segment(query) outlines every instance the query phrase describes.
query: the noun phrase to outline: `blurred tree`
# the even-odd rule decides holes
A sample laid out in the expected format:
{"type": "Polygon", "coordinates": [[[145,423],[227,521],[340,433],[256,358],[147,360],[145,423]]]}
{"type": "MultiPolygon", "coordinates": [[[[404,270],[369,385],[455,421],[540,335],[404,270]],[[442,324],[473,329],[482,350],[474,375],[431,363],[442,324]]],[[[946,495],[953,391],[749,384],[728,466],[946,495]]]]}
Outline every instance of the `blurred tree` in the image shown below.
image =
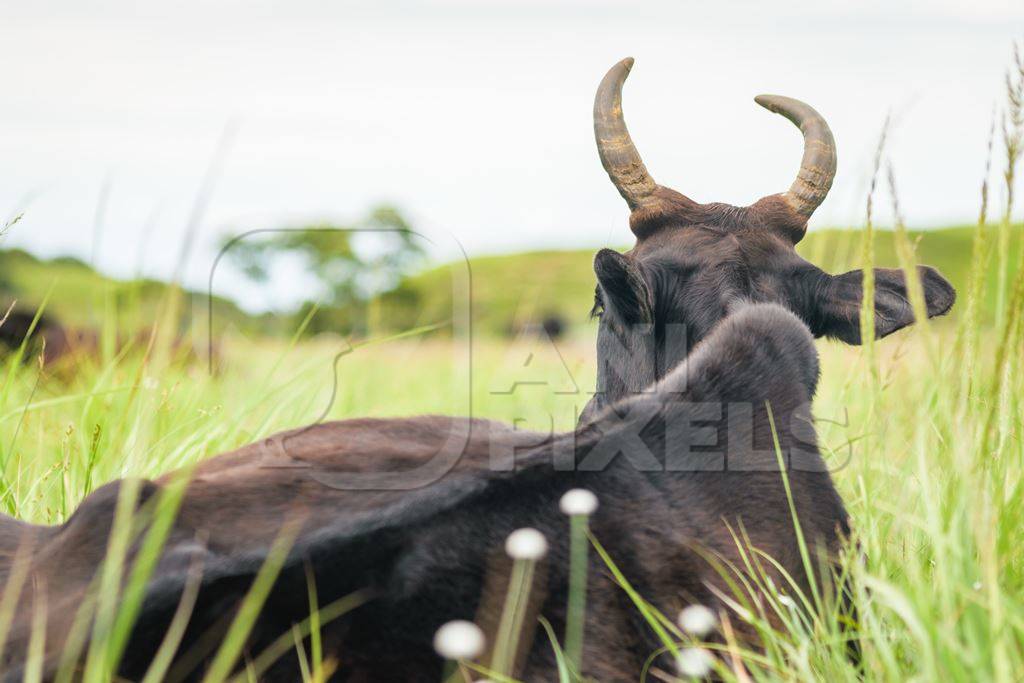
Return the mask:
{"type": "Polygon", "coordinates": [[[335,225],[326,223],[278,231],[266,237],[225,242],[227,256],[247,277],[256,282],[267,282],[276,263],[285,258],[298,259],[302,268],[316,279],[321,290],[321,297],[305,301],[291,316],[296,324],[311,314],[308,330],[311,334],[325,331],[365,333],[367,329],[367,304],[376,295],[397,285],[403,275],[422,263],[424,254],[423,244],[396,206],[380,205],[373,208],[365,218],[350,226],[335,225]]]}

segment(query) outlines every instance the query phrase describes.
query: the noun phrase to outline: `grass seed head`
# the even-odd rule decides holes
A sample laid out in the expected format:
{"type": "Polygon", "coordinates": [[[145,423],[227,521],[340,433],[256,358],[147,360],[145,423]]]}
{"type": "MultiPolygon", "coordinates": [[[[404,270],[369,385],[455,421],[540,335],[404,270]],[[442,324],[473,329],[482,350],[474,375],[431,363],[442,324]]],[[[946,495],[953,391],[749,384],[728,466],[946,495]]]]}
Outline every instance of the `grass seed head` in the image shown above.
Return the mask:
{"type": "Polygon", "coordinates": [[[506,541],[505,548],[508,555],[514,559],[520,560],[530,560],[534,561],[542,559],[547,553],[548,545],[544,535],[536,529],[527,527],[516,530],[509,535],[506,541]]]}
{"type": "Polygon", "coordinates": [[[683,631],[691,635],[698,637],[702,637],[706,635],[714,629],[716,622],[716,618],[713,612],[708,608],[703,605],[698,604],[694,604],[686,607],[681,611],[678,618],[678,622],[683,631]]]}
{"type": "Polygon", "coordinates": [[[590,515],[594,513],[598,506],[598,499],[594,493],[586,489],[576,488],[568,491],[560,498],[560,508],[563,513],[570,516],[583,515],[590,515]]]}
{"type": "Polygon", "coordinates": [[[437,653],[446,659],[455,660],[467,660],[476,658],[482,653],[485,647],[486,641],[483,631],[473,622],[462,620],[456,620],[445,623],[437,630],[434,640],[434,647],[437,653]]]}
{"type": "Polygon", "coordinates": [[[713,662],[713,657],[708,650],[701,648],[685,648],[680,653],[676,662],[678,671],[681,676],[692,678],[700,678],[705,676],[710,672],[713,662]]]}

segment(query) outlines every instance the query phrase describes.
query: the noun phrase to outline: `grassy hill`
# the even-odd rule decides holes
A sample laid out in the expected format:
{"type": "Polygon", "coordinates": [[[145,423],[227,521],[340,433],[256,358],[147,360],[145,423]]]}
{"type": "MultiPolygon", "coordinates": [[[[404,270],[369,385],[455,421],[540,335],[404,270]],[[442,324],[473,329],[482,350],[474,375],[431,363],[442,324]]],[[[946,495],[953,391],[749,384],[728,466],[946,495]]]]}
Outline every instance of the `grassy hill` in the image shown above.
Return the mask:
{"type": "MultiPolygon", "coordinates": [[[[850,578],[850,605],[856,609],[856,632],[849,628],[848,610],[836,608],[835,591],[802,592],[797,583],[769,582],[762,568],[777,560],[742,549],[754,567],[735,581],[730,568],[726,597],[741,607],[727,614],[752,639],[728,642],[736,670],[754,681],[828,680],[841,681],[1014,680],[1012,671],[1024,671],[1024,495],[1024,446],[1023,373],[1019,371],[1020,332],[1005,340],[993,329],[980,330],[977,345],[959,344],[957,332],[946,324],[929,337],[907,330],[870,353],[833,342],[818,345],[822,372],[813,413],[822,454],[850,515],[853,537],[835,567],[850,578]],[[852,663],[846,644],[855,635],[863,656],[852,663]],[[763,586],[765,599],[754,605],[747,587],[763,586]]],[[[480,339],[469,355],[460,340],[414,338],[347,350],[335,339],[305,341],[295,346],[273,339],[225,343],[218,373],[189,364],[168,365],[136,353],[73,364],[67,374],[41,370],[35,363],[8,363],[0,387],[0,510],[24,520],[50,524],[65,522],[85,496],[104,483],[122,477],[152,478],[311,421],[372,416],[469,413],[513,423],[517,429],[570,429],[594,385],[594,345],[581,339],[550,346],[528,340],[480,339]]],[[[591,292],[590,250],[474,259],[476,307],[500,328],[501,315],[561,304],[574,319],[584,319],[591,292]]],[[[918,250],[962,286],[970,253],[967,229],[925,234],[918,250]]],[[[87,659],[82,679],[110,680],[111,629],[92,629],[99,600],[89,595],[82,603],[82,636],[100,647],[99,666],[87,659]]],[[[821,233],[803,245],[804,254],[837,269],[856,261],[857,234],[821,233]]],[[[408,280],[401,291],[440,302],[450,285],[441,268],[408,280]]],[[[642,595],[651,607],[635,618],[656,618],[661,627],[676,621],[677,596],[642,595]]],[[[90,304],[88,292],[60,291],[53,299],[90,304]]],[[[121,623],[116,591],[109,591],[109,622],[121,623]]],[[[894,262],[889,235],[880,235],[881,261],[894,262]]],[[[469,596],[465,614],[473,614],[476,596],[469,596]]],[[[48,277],[63,266],[39,266],[48,277]]],[[[112,575],[122,575],[115,555],[112,575]]],[[[322,671],[315,654],[309,667],[322,671]]]]}
{"type": "MultiPolygon", "coordinates": [[[[44,304],[47,315],[71,327],[95,327],[112,322],[121,331],[134,331],[152,323],[167,292],[167,283],[151,279],[119,280],[101,274],[85,263],[72,257],[41,259],[19,248],[0,252],[0,316],[16,300],[18,309],[33,310],[44,304]]],[[[261,323],[260,319],[247,315],[228,299],[214,296],[215,320],[245,329],[254,329],[261,323]]],[[[197,297],[205,311],[205,293],[185,292],[186,297],[197,297]]],[[[183,317],[182,326],[191,322],[183,317]]],[[[192,314],[187,309],[185,316],[192,314]]]]}
{"type": "MultiPolygon", "coordinates": [[[[393,290],[379,297],[369,306],[373,331],[398,331],[449,320],[453,315],[453,300],[472,302],[472,328],[482,334],[503,335],[555,315],[570,327],[584,327],[593,301],[594,277],[591,264],[595,249],[558,251],[540,251],[498,256],[479,256],[465,262],[444,264],[406,278],[393,290]]],[[[155,280],[118,281],[93,271],[87,264],[69,257],[43,261],[21,250],[0,251],[0,304],[13,298],[29,309],[48,299],[47,312],[70,325],[96,325],[116,314],[120,328],[139,328],[152,321],[167,285],[155,280]]],[[[919,262],[937,267],[963,293],[971,264],[973,225],[923,231],[909,231],[919,262]]],[[[861,232],[855,230],[833,229],[811,232],[797,248],[805,258],[833,273],[860,267],[861,232]]],[[[228,299],[215,299],[216,319],[252,333],[290,333],[302,315],[289,314],[249,316],[228,299]]],[[[876,265],[898,267],[893,232],[878,231],[876,242],[876,265]]],[[[991,285],[996,281],[995,228],[990,228],[988,271],[991,285]]],[[[995,307],[994,287],[988,286],[983,310],[988,316],[995,307]]],[[[1010,264],[1017,264],[1016,255],[1011,255],[1010,264]]]]}
{"type": "MultiPolygon", "coordinates": [[[[522,324],[538,322],[548,315],[558,315],[571,326],[585,324],[592,302],[595,281],[591,265],[595,249],[567,251],[542,251],[500,256],[476,257],[469,262],[469,289],[457,288],[459,295],[472,297],[474,329],[485,333],[504,334],[522,324]]],[[[382,297],[383,316],[389,327],[401,328],[443,320],[451,316],[454,282],[467,271],[465,262],[444,265],[408,278],[394,291],[382,297]]],[[[910,240],[915,243],[918,262],[936,267],[962,292],[966,286],[972,255],[973,225],[909,232],[910,240]]],[[[860,266],[861,233],[855,230],[830,229],[812,232],[797,246],[801,255],[830,272],[843,272],[860,266]]],[[[876,242],[876,266],[898,267],[893,231],[878,231],[876,242]]],[[[995,228],[990,228],[989,278],[992,283],[996,280],[995,260],[991,253],[995,242],[995,228]]],[[[995,305],[995,295],[990,286],[984,310],[991,313],[995,305]]]]}

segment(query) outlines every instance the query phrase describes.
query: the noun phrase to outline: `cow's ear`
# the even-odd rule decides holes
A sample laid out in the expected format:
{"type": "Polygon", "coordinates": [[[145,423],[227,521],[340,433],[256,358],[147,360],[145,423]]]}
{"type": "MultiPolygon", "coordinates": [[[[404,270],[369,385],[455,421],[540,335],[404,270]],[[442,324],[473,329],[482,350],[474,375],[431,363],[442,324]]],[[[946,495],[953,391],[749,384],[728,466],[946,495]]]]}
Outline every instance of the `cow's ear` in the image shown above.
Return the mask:
{"type": "Polygon", "coordinates": [[[602,295],[605,309],[610,309],[623,321],[631,324],[653,322],[653,298],[650,288],[637,263],[627,256],[610,249],[602,249],[595,255],[594,268],[602,295]]]}
{"type": "MultiPolygon", "coordinates": [[[[856,270],[839,275],[822,277],[812,296],[811,309],[806,317],[815,336],[829,336],[853,345],[863,342],[860,326],[860,309],[863,296],[863,270],[856,270]]],[[[904,270],[876,268],[874,272],[875,336],[880,339],[915,322],[913,309],[909,299],[904,270]]],[[[942,315],[949,311],[955,301],[956,293],[952,285],[935,269],[927,266],[918,266],[918,274],[924,294],[928,318],[942,315]]]]}

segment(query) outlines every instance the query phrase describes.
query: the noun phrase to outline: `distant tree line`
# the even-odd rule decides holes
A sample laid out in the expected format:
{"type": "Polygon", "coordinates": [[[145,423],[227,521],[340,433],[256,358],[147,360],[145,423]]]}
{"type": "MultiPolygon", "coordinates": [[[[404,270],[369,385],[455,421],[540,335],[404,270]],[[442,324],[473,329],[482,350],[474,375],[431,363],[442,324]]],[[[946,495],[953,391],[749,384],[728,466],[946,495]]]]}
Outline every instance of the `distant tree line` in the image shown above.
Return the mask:
{"type": "Polygon", "coordinates": [[[395,206],[379,205],[370,210],[362,219],[349,225],[322,223],[283,229],[240,239],[234,237],[224,241],[225,255],[250,281],[267,284],[272,280],[275,267],[287,260],[297,264],[318,283],[316,289],[292,311],[271,313],[293,330],[305,322],[307,333],[333,332],[361,336],[381,327],[392,328],[395,322],[383,308],[379,294],[400,289],[403,276],[423,264],[425,257],[423,241],[412,229],[408,221],[395,206]]]}

